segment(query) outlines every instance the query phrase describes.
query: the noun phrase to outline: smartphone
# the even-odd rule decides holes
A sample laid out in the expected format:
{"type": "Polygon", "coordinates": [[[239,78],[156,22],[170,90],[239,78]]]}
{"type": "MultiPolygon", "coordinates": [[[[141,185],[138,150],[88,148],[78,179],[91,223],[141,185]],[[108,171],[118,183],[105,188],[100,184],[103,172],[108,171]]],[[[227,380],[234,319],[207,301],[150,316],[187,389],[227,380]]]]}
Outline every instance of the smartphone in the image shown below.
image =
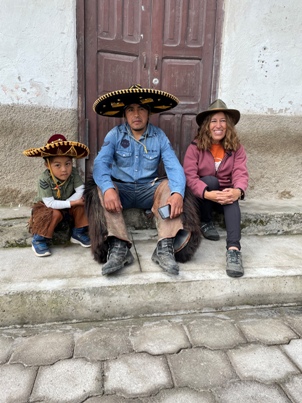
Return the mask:
{"type": "Polygon", "coordinates": [[[162,219],[166,219],[170,217],[170,205],[168,204],[163,206],[159,208],[158,207],[158,211],[162,219]]]}

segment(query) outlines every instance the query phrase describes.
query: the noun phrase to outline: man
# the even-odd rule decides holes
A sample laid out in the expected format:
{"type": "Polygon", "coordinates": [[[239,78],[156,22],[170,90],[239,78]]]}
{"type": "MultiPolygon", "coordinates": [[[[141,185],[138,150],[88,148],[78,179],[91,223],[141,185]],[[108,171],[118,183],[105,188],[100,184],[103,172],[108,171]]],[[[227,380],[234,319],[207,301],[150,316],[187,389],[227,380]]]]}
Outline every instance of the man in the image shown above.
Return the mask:
{"type": "MultiPolygon", "coordinates": [[[[124,117],[125,123],[115,127],[107,133],[102,147],[94,162],[93,178],[98,188],[98,193],[103,211],[103,219],[99,220],[102,228],[99,232],[103,235],[103,242],[107,244],[108,248],[106,260],[99,240],[92,240],[92,250],[97,261],[106,261],[102,268],[102,273],[106,275],[120,270],[127,264],[131,264],[134,259],[130,249],[132,244],[125,223],[122,213],[123,209],[134,208],[139,208],[152,211],[155,217],[159,239],[152,258],[165,272],[177,275],[179,271],[179,267],[175,259],[175,253],[184,248],[189,242],[192,235],[192,231],[185,229],[181,216],[183,212],[186,180],[183,169],[177,158],[169,140],[163,131],[149,122],[149,115],[171,109],[178,104],[178,99],[172,95],[162,91],[143,88],[139,85],[133,85],[128,89],[116,91],[104,95],[97,99],[93,106],[95,112],[103,116],[124,117]],[[170,205],[169,218],[164,219],[159,215],[158,208],[165,205],[170,205]],[[162,160],[168,179],[159,178],[159,165],[162,160]]],[[[88,216],[93,226],[92,233],[99,234],[95,226],[98,221],[95,216],[89,188],[86,193],[88,216]]],[[[194,252],[199,243],[199,234],[197,229],[197,240],[194,235],[194,252]]],[[[187,260],[192,256],[192,250],[190,250],[187,260]]],[[[93,239],[97,235],[89,234],[93,239]]],[[[191,213],[195,216],[194,207],[191,213]]],[[[183,256],[180,261],[186,260],[183,256]]]]}

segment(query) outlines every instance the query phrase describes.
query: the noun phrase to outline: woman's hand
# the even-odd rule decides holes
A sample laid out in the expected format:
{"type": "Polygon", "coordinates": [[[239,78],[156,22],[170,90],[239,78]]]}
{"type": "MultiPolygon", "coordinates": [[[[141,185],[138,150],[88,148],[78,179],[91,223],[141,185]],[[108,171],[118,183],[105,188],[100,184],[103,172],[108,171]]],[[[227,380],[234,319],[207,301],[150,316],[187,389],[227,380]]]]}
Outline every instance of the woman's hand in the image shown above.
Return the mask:
{"type": "Polygon", "coordinates": [[[236,201],[241,197],[241,190],[239,189],[230,188],[226,188],[221,191],[205,191],[204,196],[205,199],[210,200],[214,202],[216,202],[222,205],[231,204],[236,201]]]}

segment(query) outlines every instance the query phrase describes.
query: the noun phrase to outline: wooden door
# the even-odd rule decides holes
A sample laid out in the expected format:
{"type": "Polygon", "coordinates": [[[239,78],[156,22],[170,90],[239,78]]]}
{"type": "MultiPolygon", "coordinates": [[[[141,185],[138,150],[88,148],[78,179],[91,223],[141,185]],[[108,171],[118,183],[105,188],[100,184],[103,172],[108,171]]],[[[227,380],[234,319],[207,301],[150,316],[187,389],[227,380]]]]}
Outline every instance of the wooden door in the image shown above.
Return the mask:
{"type": "Polygon", "coordinates": [[[217,22],[219,18],[221,1],[211,0],[92,0],[86,1],[78,0],[77,18],[78,22],[79,66],[79,92],[80,140],[86,142],[92,152],[86,164],[89,172],[107,132],[123,120],[116,118],[106,118],[95,114],[92,109],[93,102],[104,93],[128,87],[137,83],[145,87],[160,89],[171,93],[179,98],[180,102],[178,106],[170,111],[151,117],[151,122],[161,127],[169,138],[181,163],[186,149],[196,132],[195,116],[201,110],[207,107],[215,94],[215,86],[213,86],[215,46],[217,42],[217,22]]]}

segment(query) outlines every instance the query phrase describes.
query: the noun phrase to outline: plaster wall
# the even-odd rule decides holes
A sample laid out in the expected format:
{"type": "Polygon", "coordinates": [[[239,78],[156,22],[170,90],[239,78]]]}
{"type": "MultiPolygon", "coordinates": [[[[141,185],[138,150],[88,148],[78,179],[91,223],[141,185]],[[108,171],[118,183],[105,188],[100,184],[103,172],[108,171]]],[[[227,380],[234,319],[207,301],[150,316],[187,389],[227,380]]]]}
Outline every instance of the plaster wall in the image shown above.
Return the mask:
{"type": "Polygon", "coordinates": [[[247,152],[250,177],[250,185],[246,197],[272,200],[297,198],[302,199],[302,84],[302,72],[301,68],[302,46],[299,35],[302,31],[302,3],[296,0],[281,1],[277,0],[224,0],[224,19],[218,97],[224,100],[228,106],[241,110],[242,118],[238,125],[238,132],[247,152]]]}
{"type": "Polygon", "coordinates": [[[0,138],[1,145],[0,150],[0,205],[30,205],[36,190],[36,180],[38,175],[44,168],[42,158],[29,158],[22,155],[24,149],[44,145],[50,136],[55,133],[61,133],[71,140],[78,138],[77,129],[77,94],[76,23],[76,0],[52,0],[51,2],[43,0],[2,0],[0,18],[0,138]]]}

